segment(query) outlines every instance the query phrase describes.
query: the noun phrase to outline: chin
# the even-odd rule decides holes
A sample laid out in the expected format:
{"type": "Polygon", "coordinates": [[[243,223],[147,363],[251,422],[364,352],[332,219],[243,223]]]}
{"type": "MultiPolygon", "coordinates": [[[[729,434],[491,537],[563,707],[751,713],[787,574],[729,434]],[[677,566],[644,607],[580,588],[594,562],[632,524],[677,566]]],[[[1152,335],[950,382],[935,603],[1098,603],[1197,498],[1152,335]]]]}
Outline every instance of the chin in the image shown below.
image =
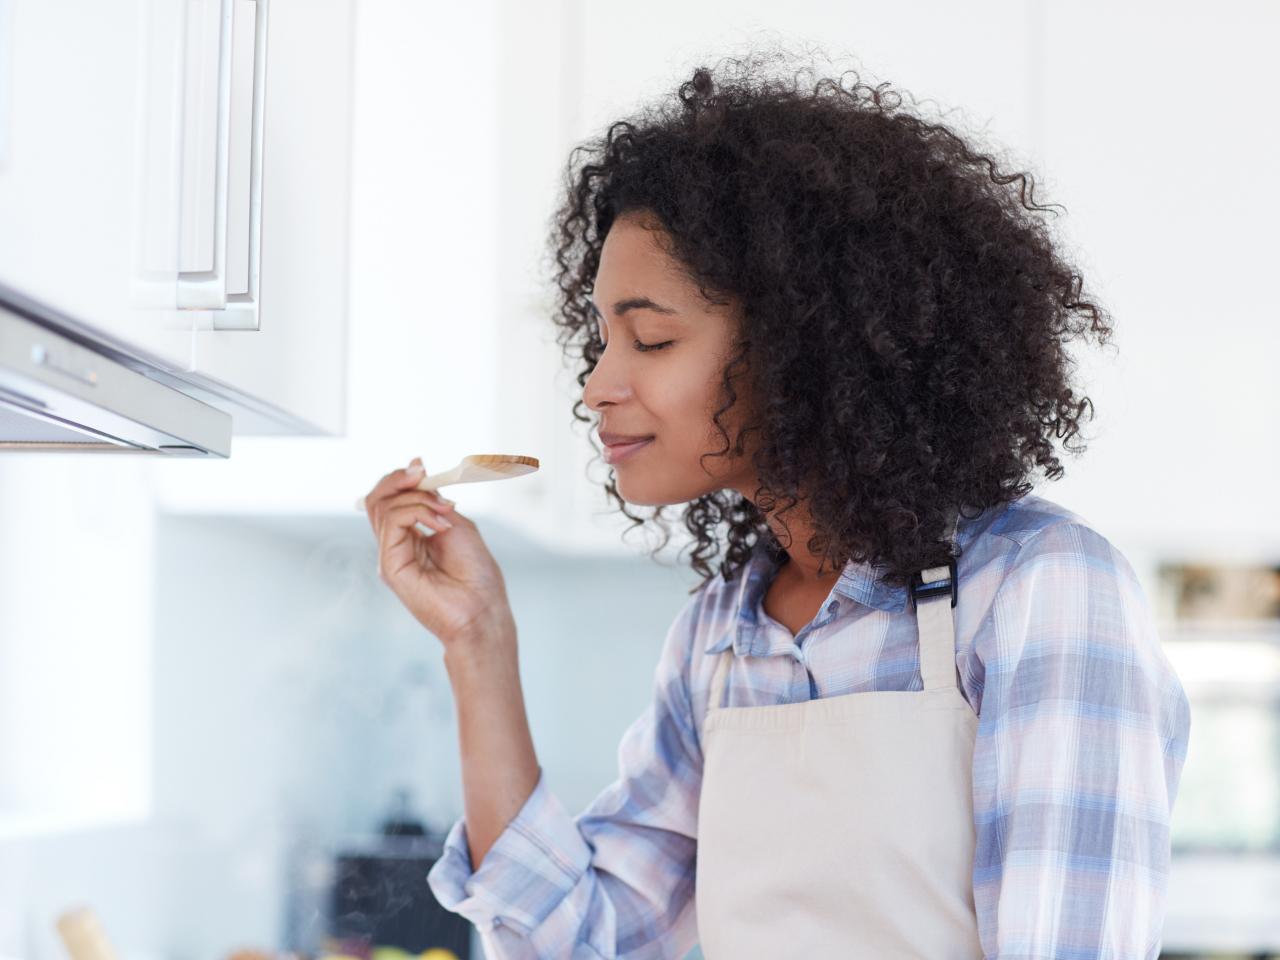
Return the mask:
{"type": "Polygon", "coordinates": [[[627,485],[620,482],[616,484],[618,495],[626,504],[633,506],[646,506],[653,507],[681,502],[647,493],[633,493],[627,485]]]}
{"type": "Polygon", "coordinates": [[[628,477],[625,470],[617,471],[615,467],[615,485],[619,497],[629,505],[650,507],[683,505],[703,495],[706,491],[701,489],[689,490],[681,490],[668,485],[646,483],[642,478],[628,477]]]}

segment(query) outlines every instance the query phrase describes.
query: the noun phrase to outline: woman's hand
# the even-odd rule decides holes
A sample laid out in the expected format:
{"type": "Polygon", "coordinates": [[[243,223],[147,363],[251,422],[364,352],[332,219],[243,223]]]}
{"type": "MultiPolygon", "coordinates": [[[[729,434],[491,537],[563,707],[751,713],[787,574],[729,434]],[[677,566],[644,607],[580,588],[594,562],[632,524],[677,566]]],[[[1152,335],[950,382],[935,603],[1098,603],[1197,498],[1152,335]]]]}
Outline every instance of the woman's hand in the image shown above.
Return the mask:
{"type": "Polygon", "coordinates": [[[460,514],[436,492],[415,489],[422,476],[400,469],[385,475],[365,498],[365,508],[378,542],[380,576],[417,620],[447,647],[484,639],[487,632],[511,624],[511,614],[501,572],[473,521],[460,514]],[[414,526],[420,522],[438,532],[433,535],[423,534],[414,526]]]}

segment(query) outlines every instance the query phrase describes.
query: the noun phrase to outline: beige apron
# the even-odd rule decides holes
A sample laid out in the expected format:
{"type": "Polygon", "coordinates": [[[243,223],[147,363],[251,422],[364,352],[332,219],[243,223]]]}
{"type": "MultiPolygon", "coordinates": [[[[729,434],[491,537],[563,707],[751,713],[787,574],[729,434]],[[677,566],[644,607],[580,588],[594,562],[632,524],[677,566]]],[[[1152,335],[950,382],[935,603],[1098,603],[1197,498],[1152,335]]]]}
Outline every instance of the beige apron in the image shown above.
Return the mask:
{"type": "Polygon", "coordinates": [[[707,960],[839,957],[872,960],[982,960],[971,878],[975,842],[971,767],[978,719],[958,686],[952,589],[926,586],[950,578],[953,566],[925,569],[915,589],[923,691],[866,691],[802,702],[751,707],[721,707],[724,676],[734,649],[725,649],[716,664],[703,731],[704,770],[699,804],[695,903],[701,948],[707,960]]]}

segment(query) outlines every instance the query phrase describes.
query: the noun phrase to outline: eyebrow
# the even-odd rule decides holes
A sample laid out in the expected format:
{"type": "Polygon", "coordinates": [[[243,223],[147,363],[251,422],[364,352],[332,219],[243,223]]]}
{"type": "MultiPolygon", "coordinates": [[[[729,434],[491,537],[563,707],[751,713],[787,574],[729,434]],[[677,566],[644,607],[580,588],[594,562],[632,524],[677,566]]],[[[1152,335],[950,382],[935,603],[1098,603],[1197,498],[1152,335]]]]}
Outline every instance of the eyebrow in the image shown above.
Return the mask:
{"type": "MultiPolygon", "coordinates": [[[[613,310],[616,315],[621,315],[631,310],[638,309],[648,309],[661,314],[670,315],[677,315],[677,310],[659,304],[644,296],[622,298],[614,304],[613,310]]],[[[590,308],[597,317],[601,316],[600,310],[593,301],[589,301],[590,308]]]]}

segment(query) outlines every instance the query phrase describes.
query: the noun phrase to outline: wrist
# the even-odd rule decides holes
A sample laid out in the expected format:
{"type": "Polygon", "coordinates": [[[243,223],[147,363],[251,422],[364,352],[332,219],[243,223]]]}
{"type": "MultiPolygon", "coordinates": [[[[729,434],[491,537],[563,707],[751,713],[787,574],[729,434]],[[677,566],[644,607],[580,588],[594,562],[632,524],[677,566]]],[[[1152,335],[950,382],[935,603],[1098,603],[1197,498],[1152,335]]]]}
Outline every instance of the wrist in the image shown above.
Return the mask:
{"type": "Polygon", "coordinates": [[[476,669],[488,670],[516,659],[517,633],[514,619],[508,614],[497,616],[454,638],[443,646],[443,659],[451,678],[464,675],[476,669]]]}

